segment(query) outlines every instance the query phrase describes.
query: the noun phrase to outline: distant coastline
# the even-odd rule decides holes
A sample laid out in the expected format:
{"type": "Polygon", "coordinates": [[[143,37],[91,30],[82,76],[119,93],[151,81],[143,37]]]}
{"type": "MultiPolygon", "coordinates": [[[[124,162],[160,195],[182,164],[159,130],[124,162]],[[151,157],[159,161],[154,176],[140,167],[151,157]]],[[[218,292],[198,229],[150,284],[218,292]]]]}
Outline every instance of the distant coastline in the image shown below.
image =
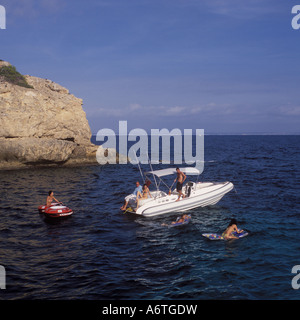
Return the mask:
{"type": "MultiPolygon", "coordinates": [[[[267,135],[274,136],[295,136],[300,135],[300,132],[288,133],[280,132],[282,133],[270,132],[252,132],[246,133],[248,132],[242,133],[213,133],[215,132],[207,133],[205,131],[205,136],[269,136],[267,135]]],[[[145,130],[150,136],[151,132],[152,131],[145,130]]],[[[93,133],[92,136],[92,137],[96,137],[97,133],[93,133]]],[[[118,136],[117,134],[116,136],[118,136]]]]}

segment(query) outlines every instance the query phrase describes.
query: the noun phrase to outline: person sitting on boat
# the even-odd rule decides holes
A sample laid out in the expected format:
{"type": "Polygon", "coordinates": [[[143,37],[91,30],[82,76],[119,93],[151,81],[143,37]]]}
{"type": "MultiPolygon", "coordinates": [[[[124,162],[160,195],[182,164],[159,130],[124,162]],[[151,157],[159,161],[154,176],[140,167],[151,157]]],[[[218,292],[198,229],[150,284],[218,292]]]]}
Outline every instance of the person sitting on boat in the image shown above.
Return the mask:
{"type": "Polygon", "coordinates": [[[177,179],[177,183],[176,187],[177,191],[179,194],[178,199],[175,201],[179,201],[181,196],[184,198],[185,198],[185,196],[182,192],[183,181],[184,182],[186,178],[186,175],[178,168],[176,168],[177,176],[175,180],[174,181],[175,183],[177,179]]]}
{"type": "MultiPolygon", "coordinates": [[[[133,195],[137,196],[138,192],[140,192],[140,194],[143,190],[142,191],[142,187],[139,182],[140,181],[136,181],[136,187],[134,191],[133,190],[133,195]]],[[[126,197],[125,198],[124,203],[122,207],[120,209],[123,211],[125,211],[127,207],[129,200],[131,197],[131,195],[130,195],[126,197]]]]}
{"type": "Polygon", "coordinates": [[[150,197],[152,198],[152,196],[148,187],[146,183],[143,185],[142,192],[138,191],[137,194],[137,199],[136,197],[137,205],[136,210],[138,209],[140,202],[140,200],[147,199],[150,197]]]}
{"type": "Polygon", "coordinates": [[[222,233],[222,237],[227,240],[230,239],[238,239],[238,237],[234,236],[233,233],[234,232],[240,233],[244,231],[237,228],[237,223],[236,219],[231,219],[231,220],[228,226],[224,232],[222,233]]]}
{"type": "Polygon", "coordinates": [[[54,194],[52,190],[50,190],[48,194],[48,196],[46,202],[46,206],[49,207],[50,207],[53,201],[53,200],[57,202],[58,203],[62,203],[58,201],[54,196],[54,194]]]}

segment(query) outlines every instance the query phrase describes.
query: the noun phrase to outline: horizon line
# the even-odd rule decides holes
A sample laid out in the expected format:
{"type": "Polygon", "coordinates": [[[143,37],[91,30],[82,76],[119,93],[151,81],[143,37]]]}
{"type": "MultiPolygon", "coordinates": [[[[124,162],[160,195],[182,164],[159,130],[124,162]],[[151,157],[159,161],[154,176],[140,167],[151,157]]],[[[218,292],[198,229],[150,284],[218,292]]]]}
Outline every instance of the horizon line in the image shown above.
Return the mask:
{"type": "MultiPolygon", "coordinates": [[[[226,135],[245,136],[264,136],[268,135],[277,136],[286,136],[290,135],[291,136],[295,136],[300,135],[300,132],[288,133],[280,132],[282,133],[268,132],[253,132],[235,133],[217,133],[211,132],[213,133],[204,133],[204,136],[207,135],[221,136],[226,135]]],[[[96,133],[92,133],[92,136],[96,136],[98,134],[96,133]]],[[[150,134],[152,133],[147,130],[144,130],[148,133],[146,134],[150,134]]],[[[119,136],[118,132],[117,134],[116,132],[116,136],[119,136]]],[[[194,132],[193,135],[195,135],[194,132]]]]}

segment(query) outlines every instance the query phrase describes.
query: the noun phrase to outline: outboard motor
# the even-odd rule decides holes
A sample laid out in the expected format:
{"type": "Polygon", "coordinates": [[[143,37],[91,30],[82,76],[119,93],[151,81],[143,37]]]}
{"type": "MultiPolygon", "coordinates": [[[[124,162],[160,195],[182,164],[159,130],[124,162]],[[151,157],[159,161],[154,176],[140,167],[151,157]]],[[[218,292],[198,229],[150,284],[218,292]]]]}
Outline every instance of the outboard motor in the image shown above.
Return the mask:
{"type": "Polygon", "coordinates": [[[188,182],[186,186],[187,186],[186,191],[186,197],[189,197],[191,193],[191,191],[193,184],[192,182],[188,182]]]}
{"type": "Polygon", "coordinates": [[[188,198],[190,196],[191,192],[191,187],[188,187],[187,196],[188,198]]]}

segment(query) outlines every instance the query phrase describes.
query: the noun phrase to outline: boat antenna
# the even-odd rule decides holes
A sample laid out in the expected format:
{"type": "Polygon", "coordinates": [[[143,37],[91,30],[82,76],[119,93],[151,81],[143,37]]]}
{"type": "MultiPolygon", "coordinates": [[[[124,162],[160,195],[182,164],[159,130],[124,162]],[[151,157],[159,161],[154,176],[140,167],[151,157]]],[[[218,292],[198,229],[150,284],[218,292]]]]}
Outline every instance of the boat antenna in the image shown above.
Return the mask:
{"type": "Polygon", "coordinates": [[[174,180],[172,184],[169,188],[169,195],[172,191],[172,188],[176,180],[174,180]]]}
{"type": "MultiPolygon", "coordinates": [[[[199,178],[200,174],[198,174],[197,177],[196,183],[198,183],[199,178]]],[[[196,163],[197,165],[197,162],[203,162],[205,161],[200,161],[198,159],[196,163]]],[[[195,166],[196,167],[196,164],[195,166]]]]}
{"type": "Polygon", "coordinates": [[[142,172],[141,167],[136,155],[136,150],[134,150],[134,154],[135,154],[136,161],[138,165],[141,176],[143,180],[143,183],[145,183],[145,180],[142,172]]]}
{"type": "MultiPolygon", "coordinates": [[[[157,191],[158,191],[159,187],[158,189],[158,185],[154,174],[155,173],[152,173],[154,181],[155,181],[155,183],[157,191]]],[[[151,171],[153,172],[153,168],[151,162],[149,158],[149,155],[148,157],[148,161],[151,171]]]]}

